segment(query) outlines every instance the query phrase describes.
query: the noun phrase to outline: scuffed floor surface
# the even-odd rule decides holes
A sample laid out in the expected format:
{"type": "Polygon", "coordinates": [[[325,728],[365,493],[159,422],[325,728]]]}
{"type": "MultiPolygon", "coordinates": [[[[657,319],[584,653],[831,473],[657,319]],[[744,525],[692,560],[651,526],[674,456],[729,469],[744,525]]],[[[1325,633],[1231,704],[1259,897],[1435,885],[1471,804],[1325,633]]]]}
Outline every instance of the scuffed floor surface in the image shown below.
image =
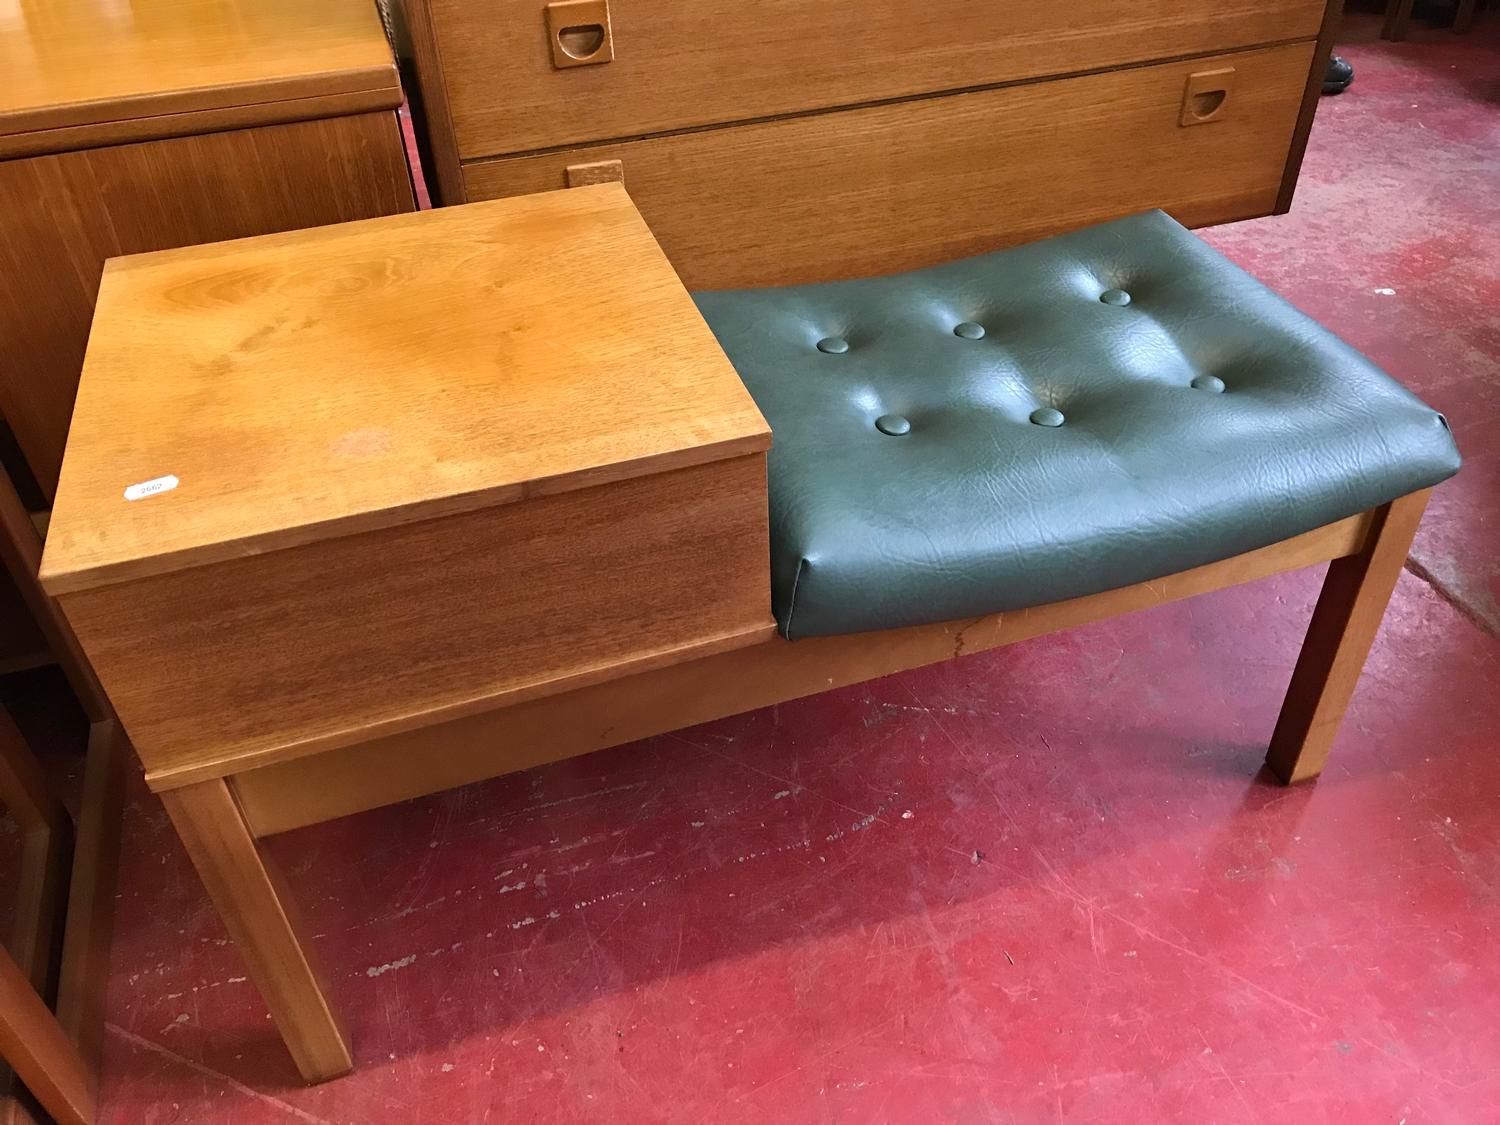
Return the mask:
{"type": "Polygon", "coordinates": [[[137,785],[127,819],[101,1119],[113,1123],[190,1122],[779,1122],[1493,1122],[1500,1117],[1500,651],[1495,634],[1500,391],[1500,141],[1494,20],[1473,37],[1349,47],[1359,78],[1348,96],[1324,103],[1294,214],[1212,232],[1213,242],[1401,376],[1451,416],[1469,464],[1437,497],[1413,572],[1406,572],[1324,780],[1289,792],[1256,773],[1316,589],[1317,574],[1297,574],[277,838],[270,844],[296,887],[356,1044],[356,1073],[304,1090],[157,803],[137,785]]]}
{"type": "Polygon", "coordinates": [[[1293,208],[1289,215],[1206,230],[1206,240],[1377,361],[1449,417],[1466,462],[1462,474],[1436,492],[1412,557],[1420,572],[1500,635],[1500,290],[1500,12],[1468,36],[1419,31],[1420,41],[1396,45],[1371,41],[1380,21],[1351,18],[1344,53],[1356,65],[1356,81],[1346,95],[1323,99],[1293,208]]]}

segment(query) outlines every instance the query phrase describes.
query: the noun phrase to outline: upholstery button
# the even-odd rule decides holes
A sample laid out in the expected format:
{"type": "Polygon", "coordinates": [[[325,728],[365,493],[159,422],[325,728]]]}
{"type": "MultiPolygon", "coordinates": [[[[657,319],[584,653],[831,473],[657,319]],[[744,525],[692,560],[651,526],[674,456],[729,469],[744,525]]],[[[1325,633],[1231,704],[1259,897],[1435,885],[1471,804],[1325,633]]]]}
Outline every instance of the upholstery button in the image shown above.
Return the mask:
{"type": "Polygon", "coordinates": [[[848,351],[849,345],[846,339],[837,335],[819,340],[816,346],[819,351],[830,354],[842,354],[848,351]]]}
{"type": "Polygon", "coordinates": [[[907,434],[911,428],[909,420],[903,416],[893,414],[880,416],[875,423],[876,428],[882,433],[892,436],[901,436],[907,434]]]}
{"type": "Polygon", "coordinates": [[[1104,303],[1112,306],[1123,307],[1131,304],[1131,295],[1122,289],[1112,288],[1106,290],[1100,295],[1099,300],[1104,303]]]}
{"type": "Polygon", "coordinates": [[[1058,427],[1064,424],[1065,419],[1063,413],[1051,407],[1043,407],[1033,411],[1028,418],[1034,424],[1047,427],[1058,427]]]}
{"type": "Polygon", "coordinates": [[[966,321],[958,324],[954,329],[954,334],[959,337],[971,340],[982,339],[986,333],[983,326],[975,322],[966,321]]]}
{"type": "Polygon", "coordinates": [[[1194,377],[1189,384],[1193,388],[1218,393],[1223,393],[1226,387],[1223,381],[1217,376],[1204,374],[1194,377]]]}

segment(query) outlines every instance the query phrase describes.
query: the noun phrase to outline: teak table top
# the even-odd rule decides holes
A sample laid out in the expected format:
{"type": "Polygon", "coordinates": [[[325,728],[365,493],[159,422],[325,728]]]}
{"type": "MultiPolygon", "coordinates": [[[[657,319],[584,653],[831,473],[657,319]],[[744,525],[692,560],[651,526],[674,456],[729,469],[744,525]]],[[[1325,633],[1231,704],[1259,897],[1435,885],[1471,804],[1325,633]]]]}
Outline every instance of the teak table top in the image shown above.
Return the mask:
{"type": "Polygon", "coordinates": [[[347,534],[693,465],[769,448],[769,429],[622,187],[609,184],[111,260],[106,266],[41,572],[48,590],[62,593],[347,534]]]}
{"type": "Polygon", "coordinates": [[[371,90],[397,90],[395,67],[375,6],[370,0],[132,0],[107,4],[92,0],[44,0],[0,7],[0,136],[193,111],[209,110],[371,90]]]}

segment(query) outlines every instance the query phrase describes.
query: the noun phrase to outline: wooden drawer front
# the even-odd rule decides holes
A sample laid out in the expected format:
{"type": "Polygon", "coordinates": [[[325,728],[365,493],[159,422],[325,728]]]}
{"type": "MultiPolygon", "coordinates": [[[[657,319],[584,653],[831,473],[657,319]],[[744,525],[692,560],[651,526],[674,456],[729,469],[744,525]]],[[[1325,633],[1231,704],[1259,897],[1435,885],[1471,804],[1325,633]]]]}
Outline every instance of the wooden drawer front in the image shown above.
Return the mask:
{"type": "Polygon", "coordinates": [[[753,455],[302,546],[62,596],[61,601],[149,772],[158,777],[199,769],[221,774],[226,761],[282,757],[419,725],[437,713],[455,715],[578,685],[627,667],[645,668],[771,636],[765,455],[753,455]]]}
{"type": "Polygon", "coordinates": [[[997,248],[1149,208],[1162,207],[1189,226],[1266,214],[1274,207],[1312,56],[1312,44],[1299,45],[1002,89],[466,165],[463,172],[469,200],[563,188],[569,165],[619,160],[627,189],[689,289],[785,284],[896,271],[997,248]],[[1184,93],[1190,77],[1233,67],[1228,96],[1211,124],[1180,125],[1184,93]]]}
{"type": "Polygon", "coordinates": [[[1177,0],[1131,4],[1102,0],[1044,3],[1028,0],[744,0],[609,0],[612,60],[598,65],[555,66],[544,0],[428,0],[460,158],[469,159],[867,102],[1261,45],[1317,36],[1326,0],[1177,0]]]}

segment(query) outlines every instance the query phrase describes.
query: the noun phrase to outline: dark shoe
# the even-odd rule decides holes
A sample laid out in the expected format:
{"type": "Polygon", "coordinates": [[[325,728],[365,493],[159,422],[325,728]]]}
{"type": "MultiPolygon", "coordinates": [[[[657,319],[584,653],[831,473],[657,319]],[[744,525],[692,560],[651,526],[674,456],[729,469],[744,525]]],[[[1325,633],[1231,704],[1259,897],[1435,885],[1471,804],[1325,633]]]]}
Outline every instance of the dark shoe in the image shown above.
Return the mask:
{"type": "Polygon", "coordinates": [[[1341,56],[1333,55],[1329,58],[1322,88],[1322,94],[1338,94],[1347,89],[1354,79],[1353,66],[1341,56]]]}

